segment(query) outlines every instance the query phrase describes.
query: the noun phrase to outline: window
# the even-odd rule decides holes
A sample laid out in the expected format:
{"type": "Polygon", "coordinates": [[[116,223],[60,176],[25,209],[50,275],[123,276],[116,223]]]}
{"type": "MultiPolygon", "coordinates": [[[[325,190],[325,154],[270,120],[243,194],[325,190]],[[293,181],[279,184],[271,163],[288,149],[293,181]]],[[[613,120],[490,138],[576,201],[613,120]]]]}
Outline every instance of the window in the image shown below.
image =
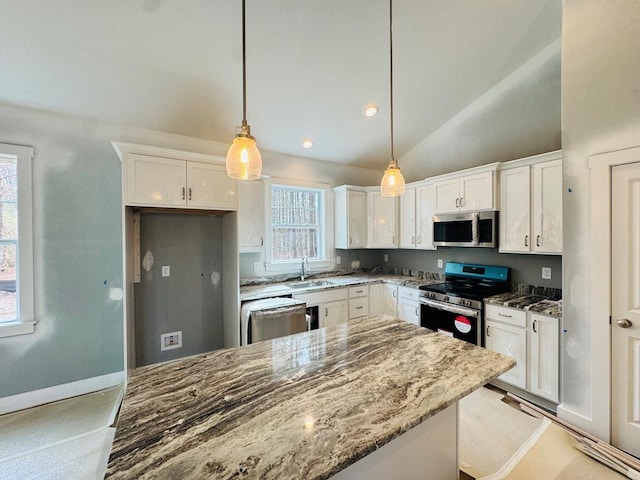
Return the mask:
{"type": "Polygon", "coordinates": [[[302,258],[306,256],[311,264],[317,267],[326,267],[330,265],[328,258],[330,232],[327,226],[327,201],[329,189],[328,185],[280,179],[270,179],[267,184],[268,200],[270,207],[270,225],[268,225],[267,262],[272,267],[267,270],[278,270],[283,271],[287,269],[292,270],[297,268],[302,258]]]}
{"type": "Polygon", "coordinates": [[[34,149],[28,147],[0,144],[0,337],[34,332],[33,295],[32,225],[31,198],[31,163],[34,149]]]}

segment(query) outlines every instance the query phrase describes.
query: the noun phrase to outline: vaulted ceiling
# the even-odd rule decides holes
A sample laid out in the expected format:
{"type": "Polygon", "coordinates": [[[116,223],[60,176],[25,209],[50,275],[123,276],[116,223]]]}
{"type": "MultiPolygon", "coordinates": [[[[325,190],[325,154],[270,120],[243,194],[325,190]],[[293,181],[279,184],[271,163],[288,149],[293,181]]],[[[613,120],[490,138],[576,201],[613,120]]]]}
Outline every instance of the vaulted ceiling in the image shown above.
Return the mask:
{"type": "MultiPolygon", "coordinates": [[[[0,102],[229,143],[242,116],[241,63],[241,0],[2,0],[0,10],[0,102]]],[[[247,118],[261,149],[297,156],[381,169],[389,160],[389,2],[385,0],[247,0],[247,118]],[[366,118],[362,112],[367,104],[377,104],[381,109],[376,117],[366,118]],[[315,140],[314,148],[305,151],[300,144],[306,137],[315,140]]],[[[401,157],[561,37],[561,0],[395,0],[393,6],[394,100],[396,157],[401,157]]]]}

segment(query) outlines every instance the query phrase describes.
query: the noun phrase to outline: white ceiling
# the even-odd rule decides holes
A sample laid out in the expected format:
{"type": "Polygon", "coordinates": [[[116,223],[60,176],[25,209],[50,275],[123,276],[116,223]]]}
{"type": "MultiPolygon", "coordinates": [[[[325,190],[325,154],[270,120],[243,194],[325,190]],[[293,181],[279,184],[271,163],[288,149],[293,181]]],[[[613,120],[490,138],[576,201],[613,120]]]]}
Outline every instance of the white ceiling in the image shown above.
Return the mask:
{"type": "MultiPolygon", "coordinates": [[[[230,143],[241,120],[241,1],[235,0],[0,0],[0,102],[230,143]]],[[[383,169],[389,158],[389,37],[387,0],[247,0],[247,118],[261,149],[310,158],[383,169]],[[380,112],[375,118],[364,118],[363,109],[369,103],[379,104],[380,112]],[[313,138],[316,147],[306,151],[300,146],[303,138],[313,138]]],[[[400,157],[558,38],[561,33],[561,0],[394,0],[394,98],[396,157],[400,157]]]]}

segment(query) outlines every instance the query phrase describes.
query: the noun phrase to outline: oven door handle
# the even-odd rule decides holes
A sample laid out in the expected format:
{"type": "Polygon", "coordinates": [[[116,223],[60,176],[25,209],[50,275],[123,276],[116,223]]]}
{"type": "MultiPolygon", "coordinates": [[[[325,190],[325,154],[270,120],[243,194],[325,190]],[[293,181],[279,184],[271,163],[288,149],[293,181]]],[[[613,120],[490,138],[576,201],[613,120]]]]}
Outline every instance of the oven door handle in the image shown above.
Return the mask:
{"type": "Polygon", "coordinates": [[[431,300],[432,299],[421,298],[420,303],[437,309],[449,312],[468,316],[478,318],[480,312],[474,309],[470,309],[437,301],[431,300]]]}

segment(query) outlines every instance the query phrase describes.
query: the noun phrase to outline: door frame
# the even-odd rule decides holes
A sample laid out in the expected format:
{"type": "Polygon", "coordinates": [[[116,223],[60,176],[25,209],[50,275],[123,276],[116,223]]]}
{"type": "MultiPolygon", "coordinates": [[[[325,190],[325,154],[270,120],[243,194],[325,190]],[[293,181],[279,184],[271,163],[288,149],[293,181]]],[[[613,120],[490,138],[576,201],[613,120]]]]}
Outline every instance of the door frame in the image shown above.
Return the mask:
{"type": "Polygon", "coordinates": [[[609,443],[611,436],[611,370],[612,362],[611,339],[611,313],[612,265],[611,258],[612,192],[611,187],[613,167],[628,164],[640,162],[640,146],[626,149],[589,156],[589,165],[591,186],[590,203],[590,251],[589,255],[590,279],[591,370],[591,397],[592,413],[590,421],[586,426],[583,418],[567,415],[567,419],[576,421],[578,426],[581,422],[586,429],[609,443]]]}

